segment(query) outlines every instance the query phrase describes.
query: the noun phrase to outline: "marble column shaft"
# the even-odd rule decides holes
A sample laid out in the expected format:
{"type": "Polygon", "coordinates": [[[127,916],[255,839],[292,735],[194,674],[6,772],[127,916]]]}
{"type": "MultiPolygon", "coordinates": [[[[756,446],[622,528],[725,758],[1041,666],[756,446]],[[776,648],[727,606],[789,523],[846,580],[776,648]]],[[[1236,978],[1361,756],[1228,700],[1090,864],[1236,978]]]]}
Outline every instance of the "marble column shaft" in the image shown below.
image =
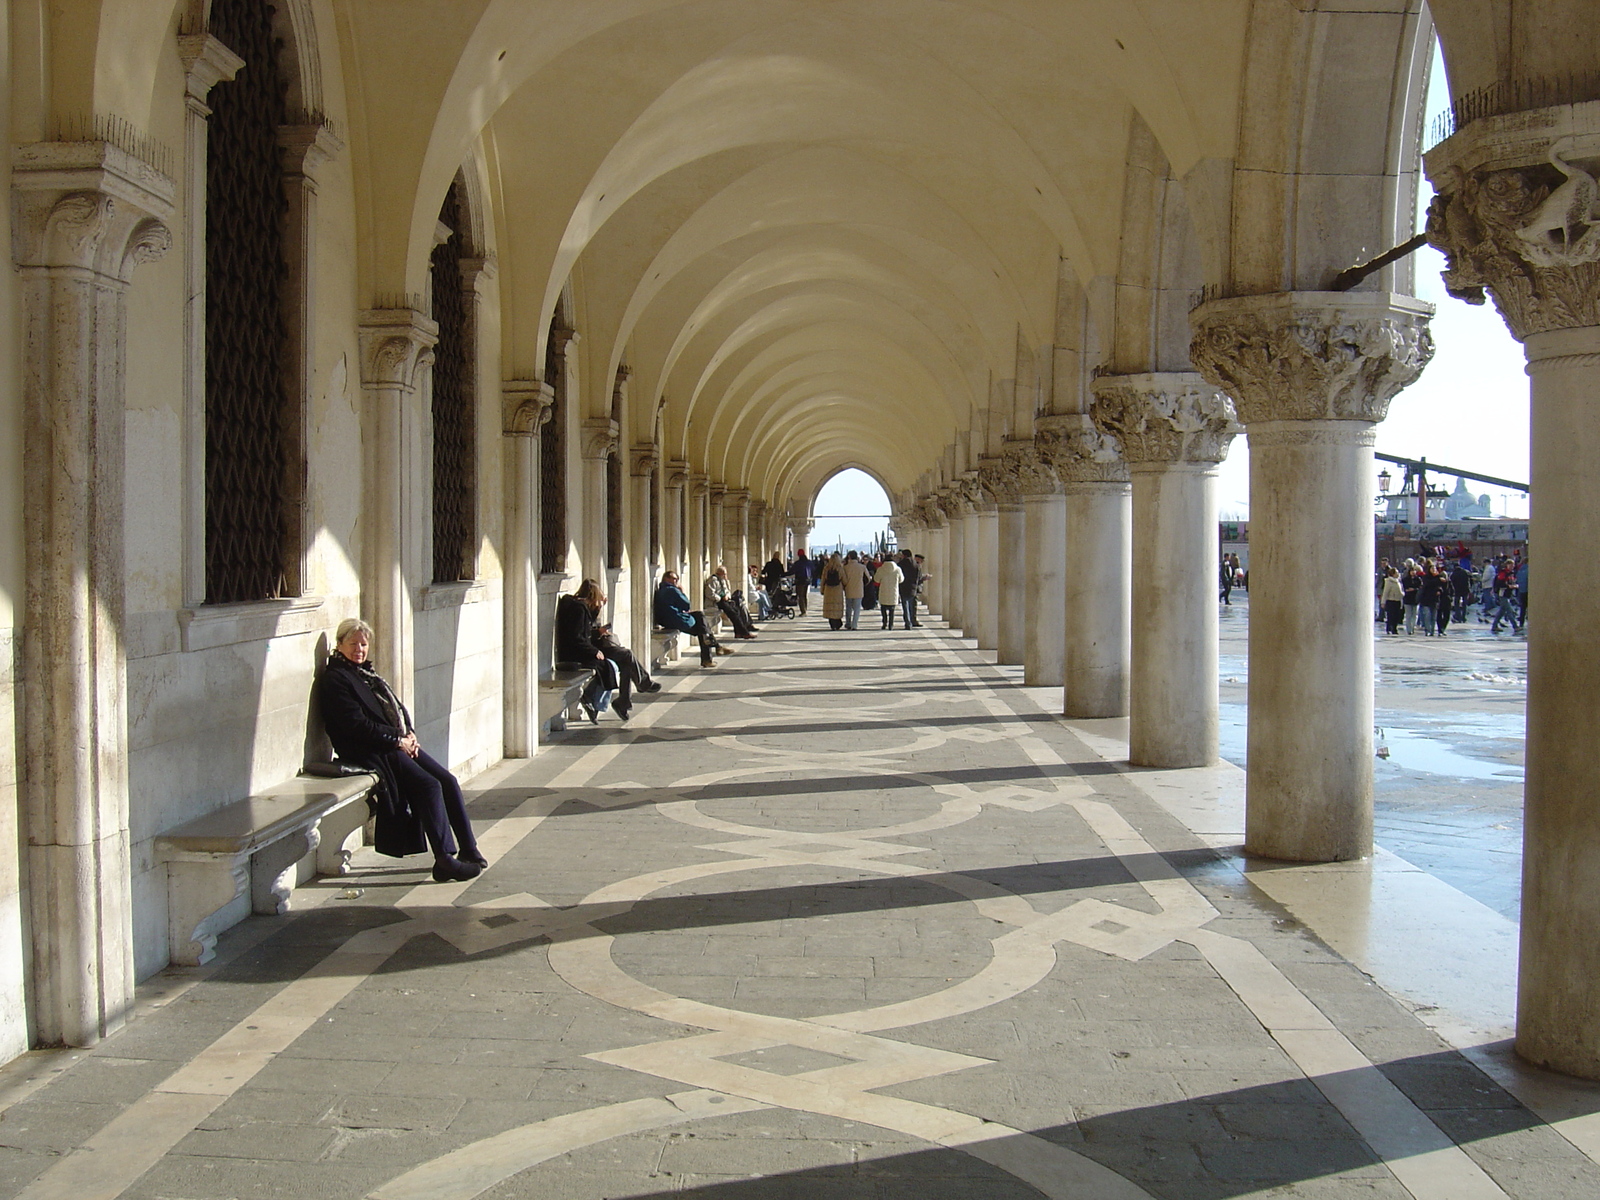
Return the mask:
{"type": "Polygon", "coordinates": [[[1131,508],[1127,466],[1114,439],[1100,432],[1086,414],[1043,417],[1036,422],[1036,440],[1042,457],[1061,482],[1064,529],[1064,566],[1058,619],[1062,627],[1063,714],[1073,718],[1108,718],[1128,715],[1131,635],[1131,508]]]}
{"type": "Polygon", "coordinates": [[[1383,292],[1281,294],[1216,300],[1195,310],[1192,358],[1208,379],[1232,394],[1251,449],[1251,527],[1246,850],[1258,856],[1303,861],[1336,861],[1367,856],[1372,848],[1373,732],[1373,668],[1371,590],[1374,537],[1370,491],[1374,429],[1394,395],[1418,377],[1432,354],[1428,304],[1383,292]],[[1324,600],[1306,604],[1306,580],[1315,579],[1324,600]]]}
{"type": "Polygon", "coordinates": [[[24,556],[28,585],[23,603],[22,676],[28,687],[22,727],[22,817],[30,902],[32,1039],[37,1043],[88,1046],[120,1026],[134,995],[134,964],[127,772],[128,738],[125,641],[124,380],[128,288],[138,265],[161,257],[170,246],[176,188],[173,182],[127,153],[103,142],[31,143],[14,151],[12,238],[20,309],[21,385],[27,453],[24,457],[24,556]]]}
{"type": "Polygon", "coordinates": [[[554,390],[549,384],[534,380],[513,380],[502,384],[502,426],[508,449],[505,468],[506,508],[504,571],[503,729],[505,757],[532,757],[538,744],[538,577],[540,562],[541,433],[553,412],[554,390]]]}
{"type": "Polygon", "coordinates": [[[1551,162],[1563,162],[1563,191],[1593,198],[1600,190],[1600,101],[1485,118],[1472,123],[1425,154],[1425,168],[1438,193],[1429,212],[1428,238],[1446,257],[1445,283],[1451,294],[1477,304],[1491,296],[1511,331],[1524,345],[1531,384],[1531,571],[1523,876],[1516,1049],[1527,1060],[1571,1075],[1600,1077],[1600,844],[1600,759],[1593,750],[1595,714],[1600,711],[1600,628],[1593,619],[1593,597],[1600,588],[1600,468],[1600,214],[1571,205],[1552,216],[1551,162]]]}
{"type": "Polygon", "coordinates": [[[1216,759],[1218,748],[1216,565],[1215,470],[1237,430],[1230,400],[1192,372],[1104,376],[1096,381],[1092,418],[1100,431],[1118,439],[1132,479],[1133,561],[1129,760],[1135,765],[1172,768],[1208,765],[1216,759]]]}
{"type": "Polygon", "coordinates": [[[1068,570],[1066,540],[1066,500],[1060,491],[1028,494],[1024,499],[1024,561],[1026,578],[1022,659],[1026,686],[1061,687],[1064,679],[1065,634],[1065,613],[1063,601],[1068,570]]]}

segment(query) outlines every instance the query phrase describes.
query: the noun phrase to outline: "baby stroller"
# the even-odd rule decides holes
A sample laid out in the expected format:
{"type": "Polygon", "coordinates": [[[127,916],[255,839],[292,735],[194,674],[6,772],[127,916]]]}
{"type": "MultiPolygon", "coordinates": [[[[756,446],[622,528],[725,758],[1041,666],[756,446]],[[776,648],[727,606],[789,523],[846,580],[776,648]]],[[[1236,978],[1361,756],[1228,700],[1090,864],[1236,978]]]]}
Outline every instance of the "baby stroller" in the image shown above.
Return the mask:
{"type": "Polygon", "coordinates": [[[769,619],[786,618],[794,618],[797,614],[797,598],[794,575],[783,576],[777,589],[769,589],[768,600],[771,610],[769,619]]]}

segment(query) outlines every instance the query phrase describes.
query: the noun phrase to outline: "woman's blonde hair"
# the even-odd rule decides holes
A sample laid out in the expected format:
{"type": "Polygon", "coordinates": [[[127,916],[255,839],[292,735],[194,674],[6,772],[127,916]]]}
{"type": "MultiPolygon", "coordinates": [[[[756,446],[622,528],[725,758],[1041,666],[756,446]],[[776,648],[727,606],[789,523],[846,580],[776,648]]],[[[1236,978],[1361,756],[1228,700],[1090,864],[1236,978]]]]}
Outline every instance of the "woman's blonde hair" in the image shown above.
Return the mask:
{"type": "Polygon", "coordinates": [[[582,581],[573,595],[577,598],[597,610],[603,597],[602,589],[596,580],[589,578],[582,581]]]}
{"type": "Polygon", "coordinates": [[[340,645],[352,634],[358,632],[365,633],[370,640],[375,640],[375,634],[371,626],[359,617],[351,617],[343,620],[337,625],[334,643],[336,647],[340,645]]]}

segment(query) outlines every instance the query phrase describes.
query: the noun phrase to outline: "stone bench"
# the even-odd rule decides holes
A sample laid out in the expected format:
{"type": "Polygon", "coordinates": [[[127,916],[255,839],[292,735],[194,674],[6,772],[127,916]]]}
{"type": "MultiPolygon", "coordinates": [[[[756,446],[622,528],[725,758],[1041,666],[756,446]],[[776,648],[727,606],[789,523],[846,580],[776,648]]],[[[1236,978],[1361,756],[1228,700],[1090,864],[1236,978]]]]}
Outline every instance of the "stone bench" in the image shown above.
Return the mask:
{"type": "Polygon", "coordinates": [[[378,782],[374,774],[330,778],[300,776],[168,830],[156,838],[156,852],[167,864],[170,958],[175,965],[200,965],[213,958],[217,934],[241,918],[233,908],[248,888],[251,912],[278,916],[288,910],[298,862],[315,851],[318,875],[338,875],[347,872],[350,856],[344,845],[368,820],[366,798],[378,782]]]}
{"type": "Polygon", "coordinates": [[[575,670],[555,670],[550,678],[539,680],[539,717],[540,727],[550,732],[560,732],[566,729],[568,718],[568,711],[577,704],[582,693],[594,673],[593,669],[583,668],[575,670]]]}
{"type": "Polygon", "coordinates": [[[649,667],[652,672],[659,671],[664,663],[679,661],[681,642],[683,635],[678,631],[657,626],[652,628],[651,641],[651,652],[649,667]]]}

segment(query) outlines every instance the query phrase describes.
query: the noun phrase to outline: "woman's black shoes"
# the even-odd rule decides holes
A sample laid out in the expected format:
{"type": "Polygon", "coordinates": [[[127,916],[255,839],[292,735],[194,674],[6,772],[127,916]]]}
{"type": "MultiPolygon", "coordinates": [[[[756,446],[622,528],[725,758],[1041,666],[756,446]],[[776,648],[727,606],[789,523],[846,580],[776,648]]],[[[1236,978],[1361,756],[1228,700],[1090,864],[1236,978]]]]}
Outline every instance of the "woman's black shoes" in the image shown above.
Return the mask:
{"type": "Polygon", "coordinates": [[[478,876],[482,869],[479,865],[447,855],[436,857],[431,875],[435,882],[461,882],[470,880],[478,876]]]}

